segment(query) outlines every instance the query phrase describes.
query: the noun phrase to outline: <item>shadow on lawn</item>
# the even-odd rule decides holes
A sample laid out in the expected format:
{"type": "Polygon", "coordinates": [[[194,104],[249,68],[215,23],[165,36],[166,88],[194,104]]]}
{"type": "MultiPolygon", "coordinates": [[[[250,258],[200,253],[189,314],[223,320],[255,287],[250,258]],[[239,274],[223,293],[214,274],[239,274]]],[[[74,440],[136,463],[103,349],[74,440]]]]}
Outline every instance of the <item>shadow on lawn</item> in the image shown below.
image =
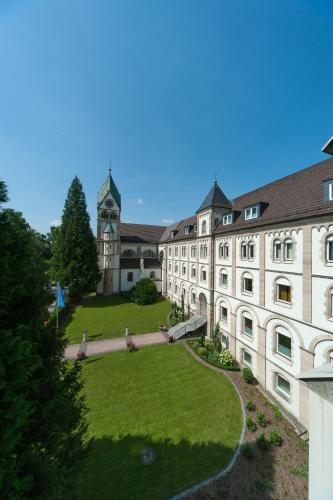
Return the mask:
{"type": "MultiPolygon", "coordinates": [[[[81,465],[75,485],[77,499],[139,499],[161,499],[169,497],[211,476],[227,466],[234,453],[233,449],[214,443],[207,443],[193,444],[184,439],[176,443],[168,439],[162,440],[153,439],[148,436],[137,436],[125,435],[115,439],[107,437],[95,439],[88,444],[86,457],[81,465]],[[147,447],[152,447],[156,453],[156,460],[150,465],[142,465],[140,458],[140,452],[147,447]]],[[[216,496],[212,498],[245,498],[237,485],[237,478],[235,478],[237,496],[230,496],[226,490],[225,496],[216,496]]],[[[272,472],[270,465],[269,452],[265,453],[265,478],[269,477],[272,472]]],[[[260,498],[271,498],[260,491],[260,498]]],[[[219,489],[223,489],[223,477],[219,482],[219,489]]],[[[251,483],[252,477],[250,472],[246,481],[251,483]]],[[[262,477],[263,470],[258,470],[258,477],[262,477]]],[[[245,462],[244,474],[248,473],[245,462]]],[[[241,456],[239,460],[245,460],[241,456]]]]}

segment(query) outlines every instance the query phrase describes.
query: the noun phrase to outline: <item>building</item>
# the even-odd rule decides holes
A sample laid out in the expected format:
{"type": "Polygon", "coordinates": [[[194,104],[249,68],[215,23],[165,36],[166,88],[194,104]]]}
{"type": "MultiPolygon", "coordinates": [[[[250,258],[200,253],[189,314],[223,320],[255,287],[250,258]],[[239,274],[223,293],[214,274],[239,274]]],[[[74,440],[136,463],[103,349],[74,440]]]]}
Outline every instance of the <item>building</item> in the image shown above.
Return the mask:
{"type": "Polygon", "coordinates": [[[264,390],[304,427],[308,428],[308,390],[305,383],[296,378],[299,373],[326,364],[333,352],[333,159],[330,158],[232,200],[228,199],[216,182],[194,215],[167,227],[120,224],[120,197],[110,175],[100,191],[98,205],[98,239],[100,262],[105,276],[98,289],[104,294],[129,289],[128,278],[132,272],[133,283],[140,277],[140,257],[146,249],[151,251],[149,259],[144,259],[144,274],[149,275],[148,269],[152,269],[164,295],[180,305],[182,295],[189,314],[199,313],[207,316],[207,335],[211,336],[216,324],[220,326],[222,344],[232,351],[241,365],[250,367],[264,390]]]}

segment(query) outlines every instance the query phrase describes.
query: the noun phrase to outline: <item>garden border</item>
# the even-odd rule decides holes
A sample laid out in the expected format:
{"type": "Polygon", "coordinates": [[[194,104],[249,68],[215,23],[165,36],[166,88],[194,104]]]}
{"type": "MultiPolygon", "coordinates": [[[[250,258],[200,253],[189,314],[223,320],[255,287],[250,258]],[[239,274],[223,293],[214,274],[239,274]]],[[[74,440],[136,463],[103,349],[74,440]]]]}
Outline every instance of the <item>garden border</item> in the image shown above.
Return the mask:
{"type": "Polygon", "coordinates": [[[181,492],[168,498],[170,500],[176,500],[184,498],[189,495],[196,493],[200,489],[213,483],[217,480],[225,476],[232,468],[235,464],[240,454],[241,445],[243,444],[245,432],[245,419],[246,415],[244,402],[240,392],[236,385],[229,375],[225,370],[219,368],[212,365],[206,362],[195,353],[193,349],[189,346],[187,340],[181,341],[184,345],[189,354],[193,356],[194,359],[205,366],[217,372],[221,372],[226,376],[233,386],[235,390],[238,395],[241,405],[243,420],[243,424],[241,433],[239,441],[236,449],[234,454],[231,459],[228,465],[220,471],[204,480],[192,486],[187,488],[181,492]]]}

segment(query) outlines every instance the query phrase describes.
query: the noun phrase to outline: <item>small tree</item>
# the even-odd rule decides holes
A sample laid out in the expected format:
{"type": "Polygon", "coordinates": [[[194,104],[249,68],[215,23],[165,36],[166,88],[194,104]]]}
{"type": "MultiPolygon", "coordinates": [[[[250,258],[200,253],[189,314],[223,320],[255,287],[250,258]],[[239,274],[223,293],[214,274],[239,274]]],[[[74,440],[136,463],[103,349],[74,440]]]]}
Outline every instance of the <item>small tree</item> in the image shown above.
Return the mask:
{"type": "Polygon", "coordinates": [[[218,352],[220,352],[222,348],[221,343],[220,332],[220,328],[219,323],[216,323],[213,335],[213,340],[215,348],[218,352]]]}
{"type": "Polygon", "coordinates": [[[158,294],[156,286],[154,282],[149,278],[142,278],[132,289],[130,293],[130,299],[134,302],[141,305],[146,305],[154,303],[156,301],[158,294]]]}

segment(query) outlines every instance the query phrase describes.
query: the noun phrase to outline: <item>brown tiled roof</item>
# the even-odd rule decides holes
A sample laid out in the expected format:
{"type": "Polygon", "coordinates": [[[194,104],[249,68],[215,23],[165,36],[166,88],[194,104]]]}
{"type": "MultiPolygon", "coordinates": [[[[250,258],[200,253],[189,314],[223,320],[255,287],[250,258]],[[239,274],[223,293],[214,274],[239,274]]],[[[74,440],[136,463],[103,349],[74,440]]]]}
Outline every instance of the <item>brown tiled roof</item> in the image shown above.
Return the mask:
{"type": "MultiPolygon", "coordinates": [[[[140,269],[140,258],[121,258],[120,261],[120,269],[140,269]]],[[[158,259],[150,258],[145,258],[144,261],[144,267],[147,269],[154,269],[159,268],[161,267],[161,263],[158,259]]]]}
{"type": "Polygon", "coordinates": [[[120,228],[120,237],[121,241],[124,241],[136,243],[158,243],[165,230],[165,226],[160,226],[141,224],[121,223],[120,228]]]}
{"type": "Polygon", "coordinates": [[[215,233],[227,232],[240,229],[254,227],[272,223],[284,222],[329,213],[333,213],[333,202],[328,203],[324,203],[324,195],[323,182],[327,180],[333,179],[333,159],[330,158],[326,160],[287,176],[234,199],[232,203],[236,218],[233,224],[223,226],[222,222],[216,229],[215,233]],[[245,221],[244,216],[244,208],[261,203],[261,215],[256,219],[245,221]]]}
{"type": "Polygon", "coordinates": [[[164,233],[161,238],[161,242],[164,241],[174,241],[186,239],[193,239],[196,235],[193,226],[197,223],[197,219],[196,215],[190,217],[177,222],[170,226],[165,229],[164,233]],[[185,234],[185,227],[189,225],[191,229],[189,234],[185,234]],[[172,239],[170,235],[172,231],[176,232],[174,237],[172,239]]]}

